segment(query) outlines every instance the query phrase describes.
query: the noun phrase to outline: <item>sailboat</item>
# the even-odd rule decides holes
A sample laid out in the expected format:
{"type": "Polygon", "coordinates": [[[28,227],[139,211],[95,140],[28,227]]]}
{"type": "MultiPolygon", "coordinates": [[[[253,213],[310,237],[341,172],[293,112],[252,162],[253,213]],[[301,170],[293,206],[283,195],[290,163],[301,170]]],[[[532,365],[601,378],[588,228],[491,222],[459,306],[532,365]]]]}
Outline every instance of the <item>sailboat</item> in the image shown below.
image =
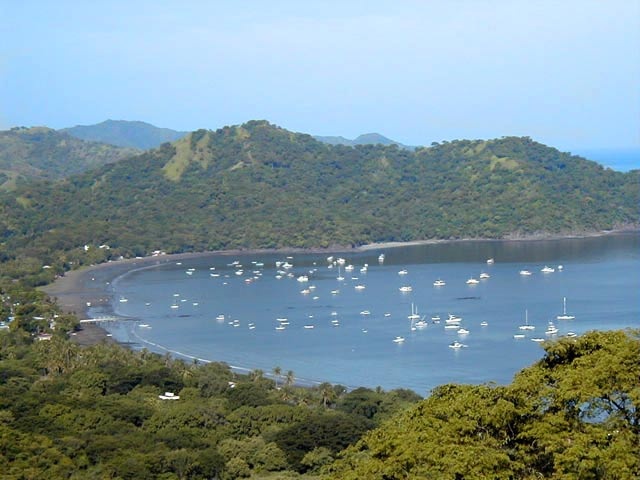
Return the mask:
{"type": "Polygon", "coordinates": [[[345,280],[344,279],[344,278],[341,274],[341,268],[339,263],[339,272],[337,277],[336,280],[341,281],[345,280]]]}
{"type": "Polygon", "coordinates": [[[557,318],[559,320],[571,320],[575,318],[576,317],[572,315],[568,315],[566,311],[566,297],[563,297],[563,313],[562,315],[558,315],[557,318]]]}
{"type": "Polygon", "coordinates": [[[531,325],[529,325],[528,320],[528,310],[525,310],[525,324],[518,327],[521,330],[534,330],[535,328],[535,326],[531,325]]]}
{"type": "Polygon", "coordinates": [[[420,319],[420,316],[417,311],[417,308],[415,308],[413,302],[411,305],[411,313],[408,317],[408,319],[413,320],[411,321],[420,319]]]}

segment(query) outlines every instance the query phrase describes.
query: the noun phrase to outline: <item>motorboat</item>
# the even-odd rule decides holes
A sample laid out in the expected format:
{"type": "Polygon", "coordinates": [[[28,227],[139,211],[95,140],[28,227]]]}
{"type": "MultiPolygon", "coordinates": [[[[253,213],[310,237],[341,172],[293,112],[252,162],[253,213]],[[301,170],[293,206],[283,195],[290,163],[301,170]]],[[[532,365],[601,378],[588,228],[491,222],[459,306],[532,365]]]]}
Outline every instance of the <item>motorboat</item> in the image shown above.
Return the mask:
{"type": "Polygon", "coordinates": [[[440,279],[436,279],[438,280],[434,281],[433,285],[437,287],[441,286],[445,286],[446,284],[446,282],[440,279]]]}

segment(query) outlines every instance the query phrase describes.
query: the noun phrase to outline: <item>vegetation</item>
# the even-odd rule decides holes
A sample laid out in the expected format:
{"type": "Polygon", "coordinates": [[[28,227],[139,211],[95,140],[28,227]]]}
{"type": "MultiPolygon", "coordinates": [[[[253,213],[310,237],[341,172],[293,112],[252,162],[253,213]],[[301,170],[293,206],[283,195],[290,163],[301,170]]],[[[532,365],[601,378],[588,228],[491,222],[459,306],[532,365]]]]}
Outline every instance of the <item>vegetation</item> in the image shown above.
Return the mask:
{"type": "MultiPolygon", "coordinates": [[[[303,478],[620,479],[640,478],[640,332],[600,332],[544,344],[545,358],[517,375],[511,386],[443,385],[424,401],[411,391],[358,388],[352,391],[326,383],[309,389],[294,387],[294,373],[275,366],[270,377],[260,370],[239,376],[222,363],[196,364],[105,343],[84,349],[69,341],[78,321],[34,288],[73,268],[160,249],[168,252],[257,247],[325,247],[382,241],[585,232],[633,224],[638,219],[638,171],[623,175],[524,138],[446,142],[412,152],[393,146],[330,146],[260,121],[214,131],[199,130],[172,144],[58,181],[16,181],[15,190],[0,194],[0,322],[11,327],[0,329],[0,473],[6,479],[58,479],[303,478]],[[161,400],[164,391],[179,395],[179,400],[161,400]]],[[[44,129],[19,130],[14,135],[43,135],[53,149],[60,134],[44,129]]],[[[15,169],[0,178],[17,180],[15,169]]]]}
{"type": "Polygon", "coordinates": [[[45,127],[36,127],[32,128],[14,128],[8,131],[0,131],[0,189],[15,188],[20,182],[30,178],[47,179],[58,179],[125,158],[139,152],[135,149],[127,148],[117,148],[109,145],[92,142],[84,142],[68,135],[45,127]]]}
{"type": "Polygon", "coordinates": [[[67,257],[85,245],[107,244],[124,256],[143,255],[160,248],[168,253],[236,248],[319,247],[358,245],[371,242],[484,237],[493,238],[521,235],[585,233],[637,223],[640,192],[637,187],[640,172],[621,173],[606,169],[595,163],[560,152],[525,138],[511,137],[488,141],[452,141],[411,152],[394,146],[370,145],[350,147],[324,145],[307,135],[296,134],[256,120],[241,126],[211,131],[199,130],[172,144],[164,144],[161,148],[58,182],[32,183],[0,196],[0,257],[23,260],[48,258],[51,252],[64,252],[67,257]]]}
{"type": "Polygon", "coordinates": [[[331,479],[403,479],[407,478],[496,479],[625,479],[640,478],[640,332],[592,332],[578,339],[567,338],[544,344],[546,353],[543,359],[518,374],[512,384],[504,387],[459,385],[445,385],[438,388],[423,402],[386,422],[343,453],[340,460],[330,467],[331,479]]]}

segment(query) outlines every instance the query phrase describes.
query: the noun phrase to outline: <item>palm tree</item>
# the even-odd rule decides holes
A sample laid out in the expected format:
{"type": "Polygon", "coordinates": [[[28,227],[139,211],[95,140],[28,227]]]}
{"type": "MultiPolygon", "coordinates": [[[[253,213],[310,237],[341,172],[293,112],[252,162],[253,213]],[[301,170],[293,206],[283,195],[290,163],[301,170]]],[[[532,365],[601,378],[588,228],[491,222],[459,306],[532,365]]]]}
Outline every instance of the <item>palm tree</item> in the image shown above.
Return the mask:
{"type": "Polygon", "coordinates": [[[287,371],[285,379],[285,385],[287,386],[291,386],[294,384],[295,376],[294,378],[294,373],[292,370],[288,370],[290,371],[287,371]]]}
{"type": "Polygon", "coordinates": [[[250,379],[251,377],[252,381],[257,382],[261,380],[264,376],[264,371],[260,369],[254,369],[250,374],[250,379]]]}
{"type": "Polygon", "coordinates": [[[276,365],[273,369],[273,373],[275,378],[275,388],[278,389],[278,380],[281,374],[282,374],[282,370],[281,367],[277,366],[276,365]]]}
{"type": "Polygon", "coordinates": [[[327,382],[323,382],[323,383],[319,385],[318,389],[321,396],[323,406],[327,409],[328,405],[334,401],[336,396],[336,392],[331,384],[327,382]]]}

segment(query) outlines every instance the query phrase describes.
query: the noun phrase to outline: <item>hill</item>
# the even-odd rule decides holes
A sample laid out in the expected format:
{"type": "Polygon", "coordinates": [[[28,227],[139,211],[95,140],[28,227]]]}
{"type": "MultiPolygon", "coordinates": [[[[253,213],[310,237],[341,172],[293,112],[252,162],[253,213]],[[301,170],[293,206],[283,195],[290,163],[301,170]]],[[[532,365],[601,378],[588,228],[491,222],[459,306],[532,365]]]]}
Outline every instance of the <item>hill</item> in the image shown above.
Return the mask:
{"type": "MultiPolygon", "coordinates": [[[[0,256],[15,258],[19,255],[41,258],[43,252],[76,251],[85,244],[109,244],[113,249],[110,254],[145,255],[157,249],[174,252],[238,248],[319,247],[360,245],[372,242],[578,234],[637,223],[640,192],[637,187],[640,172],[621,173],[543,145],[525,137],[445,142],[411,152],[392,145],[332,146],[318,142],[308,135],[292,133],[263,121],[253,121],[239,126],[197,131],[173,143],[56,183],[32,184],[0,197],[3,214],[0,218],[0,256]]],[[[46,258],[53,263],[60,258],[46,258]]]]}
{"type": "Polygon", "coordinates": [[[58,179],[128,157],[139,152],[134,149],[125,149],[95,142],[86,142],[45,127],[35,127],[31,128],[14,128],[8,131],[0,131],[0,184],[7,188],[13,186],[19,178],[58,179]]]}
{"type": "Polygon", "coordinates": [[[105,143],[118,146],[135,148],[144,150],[157,147],[163,143],[176,141],[189,133],[172,130],[167,128],[160,128],[145,122],[137,121],[111,120],[107,120],[95,125],[78,126],[62,129],[61,131],[80,139],[105,143]]]}
{"type": "Polygon", "coordinates": [[[353,146],[370,144],[375,145],[379,144],[382,145],[396,145],[402,148],[413,150],[416,147],[411,147],[407,146],[376,133],[369,133],[360,135],[352,140],[339,136],[314,136],[314,139],[326,144],[335,145],[353,146]]]}

